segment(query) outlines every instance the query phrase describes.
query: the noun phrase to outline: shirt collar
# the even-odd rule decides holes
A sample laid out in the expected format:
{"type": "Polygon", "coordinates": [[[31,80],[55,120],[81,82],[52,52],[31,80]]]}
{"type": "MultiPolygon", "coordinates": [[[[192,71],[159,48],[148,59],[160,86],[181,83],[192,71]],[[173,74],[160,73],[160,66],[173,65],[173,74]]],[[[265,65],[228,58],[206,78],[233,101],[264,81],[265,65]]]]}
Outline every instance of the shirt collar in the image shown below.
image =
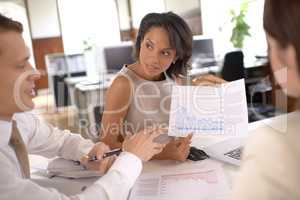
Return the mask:
{"type": "Polygon", "coordinates": [[[9,142],[9,140],[11,136],[12,123],[13,122],[9,121],[0,120],[0,146],[3,146],[8,144],[9,142]]]}

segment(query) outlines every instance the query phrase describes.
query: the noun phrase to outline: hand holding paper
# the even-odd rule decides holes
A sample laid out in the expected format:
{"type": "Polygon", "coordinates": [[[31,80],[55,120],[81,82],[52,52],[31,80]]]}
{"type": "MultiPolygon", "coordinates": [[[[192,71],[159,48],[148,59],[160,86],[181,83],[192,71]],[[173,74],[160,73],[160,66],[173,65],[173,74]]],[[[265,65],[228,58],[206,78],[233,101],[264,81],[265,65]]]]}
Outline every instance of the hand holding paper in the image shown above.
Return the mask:
{"type": "Polygon", "coordinates": [[[219,84],[223,84],[227,82],[226,81],[216,76],[209,74],[207,75],[197,77],[192,80],[192,85],[197,86],[215,86],[219,84]]]}
{"type": "Polygon", "coordinates": [[[172,97],[169,124],[169,136],[185,136],[189,133],[209,135],[226,135],[231,136],[238,135],[242,135],[247,132],[248,120],[247,106],[244,79],[226,83],[216,86],[174,86],[172,92],[172,97]]]}

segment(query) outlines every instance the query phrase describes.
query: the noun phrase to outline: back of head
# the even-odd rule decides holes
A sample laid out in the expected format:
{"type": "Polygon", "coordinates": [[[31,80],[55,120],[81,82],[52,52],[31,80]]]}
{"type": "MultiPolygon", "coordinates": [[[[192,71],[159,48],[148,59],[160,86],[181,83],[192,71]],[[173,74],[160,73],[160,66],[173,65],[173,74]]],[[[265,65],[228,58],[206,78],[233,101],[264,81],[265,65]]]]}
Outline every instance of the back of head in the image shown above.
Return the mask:
{"type": "MultiPolygon", "coordinates": [[[[286,46],[291,45],[295,48],[298,64],[300,64],[300,0],[265,0],[264,17],[264,27],[265,31],[277,41],[279,45],[283,48],[288,47],[286,46]]],[[[300,66],[298,66],[298,67],[300,71],[300,66]]]]}
{"type": "Polygon", "coordinates": [[[180,17],[172,12],[168,12],[166,13],[151,13],[146,15],[142,20],[140,24],[139,30],[136,41],[135,48],[136,54],[136,58],[139,59],[140,47],[143,40],[146,34],[152,28],[156,27],[160,27],[164,28],[167,32],[169,37],[170,43],[172,48],[176,49],[176,55],[177,59],[175,63],[172,63],[170,67],[168,68],[166,72],[171,78],[173,73],[176,75],[180,73],[185,74],[186,72],[187,63],[190,58],[192,54],[192,33],[186,22],[180,17]]]}

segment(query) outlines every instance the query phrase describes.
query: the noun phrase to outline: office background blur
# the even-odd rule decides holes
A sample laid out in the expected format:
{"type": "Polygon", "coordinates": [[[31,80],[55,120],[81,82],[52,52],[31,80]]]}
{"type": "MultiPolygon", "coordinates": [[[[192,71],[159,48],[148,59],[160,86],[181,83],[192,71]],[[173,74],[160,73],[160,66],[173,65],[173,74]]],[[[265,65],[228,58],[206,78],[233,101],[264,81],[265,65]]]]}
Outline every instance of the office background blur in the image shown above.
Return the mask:
{"type": "Polygon", "coordinates": [[[264,0],[155,0],[150,1],[146,0],[0,0],[0,12],[24,24],[24,38],[32,53],[31,63],[36,68],[45,72],[37,84],[36,112],[47,121],[61,128],[68,128],[90,138],[96,138],[101,120],[101,113],[105,104],[105,92],[122,64],[129,64],[134,61],[132,54],[133,46],[140,22],[143,16],[151,12],[161,12],[172,11],[184,18],[189,25],[194,35],[193,48],[193,55],[190,61],[192,67],[189,73],[190,77],[211,73],[230,81],[245,77],[245,84],[247,95],[249,121],[256,121],[293,110],[293,100],[286,97],[275,82],[271,73],[267,55],[267,44],[262,25],[263,8],[264,0]],[[236,47],[230,39],[236,27],[233,19],[234,13],[248,25],[249,36],[245,36],[242,47],[236,47]]]}

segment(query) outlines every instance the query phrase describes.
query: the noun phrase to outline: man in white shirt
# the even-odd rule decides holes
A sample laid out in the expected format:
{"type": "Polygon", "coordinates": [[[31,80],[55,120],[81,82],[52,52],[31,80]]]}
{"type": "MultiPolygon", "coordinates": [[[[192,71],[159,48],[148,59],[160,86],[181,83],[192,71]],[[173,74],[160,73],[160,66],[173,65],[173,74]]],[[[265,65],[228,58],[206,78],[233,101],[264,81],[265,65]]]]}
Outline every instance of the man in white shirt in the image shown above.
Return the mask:
{"type": "Polygon", "coordinates": [[[34,83],[39,77],[39,73],[33,69],[28,60],[30,56],[27,48],[22,37],[22,25],[0,14],[0,178],[0,200],[9,200],[20,199],[29,200],[52,199],[50,200],[71,199],[99,200],[108,199],[126,199],[130,189],[141,172],[142,166],[142,161],[149,160],[152,156],[161,151],[164,145],[152,142],[154,138],[163,132],[159,130],[145,130],[127,139],[123,146],[123,152],[115,161],[111,158],[104,159],[100,162],[89,162],[87,159],[92,156],[96,156],[100,160],[103,154],[109,150],[104,143],[93,144],[90,140],[84,140],[81,136],[65,131],[59,130],[46,123],[41,121],[34,115],[23,111],[30,111],[34,106],[32,100],[35,96],[34,87],[34,83]],[[106,174],[83,192],[75,196],[68,197],[53,189],[48,188],[44,188],[36,184],[29,179],[30,174],[25,172],[29,170],[28,159],[26,148],[30,154],[36,154],[48,157],[59,156],[63,158],[79,161],[89,169],[96,169],[104,173],[110,167],[106,174]],[[21,151],[17,151],[20,146],[24,149],[21,151]]]}

